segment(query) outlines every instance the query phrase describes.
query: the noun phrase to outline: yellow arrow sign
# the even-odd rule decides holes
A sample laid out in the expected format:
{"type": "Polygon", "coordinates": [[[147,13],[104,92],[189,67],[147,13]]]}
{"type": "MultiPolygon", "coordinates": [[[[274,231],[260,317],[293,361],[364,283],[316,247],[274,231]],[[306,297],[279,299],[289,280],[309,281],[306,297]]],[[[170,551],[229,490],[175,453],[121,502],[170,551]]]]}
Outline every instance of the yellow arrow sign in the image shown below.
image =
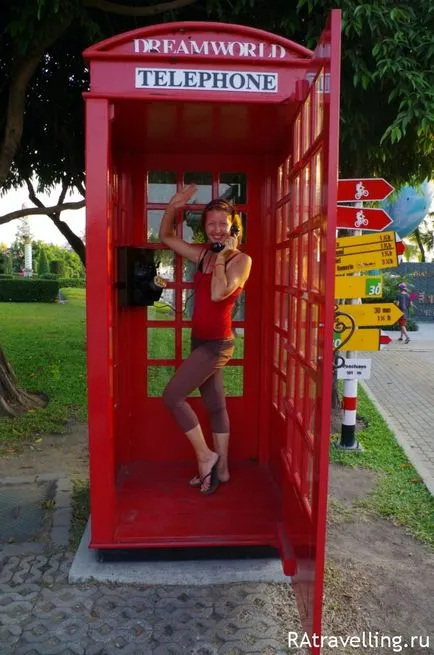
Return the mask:
{"type": "Polygon", "coordinates": [[[383,294],[383,276],[369,276],[365,275],[361,276],[341,276],[343,275],[335,277],[335,298],[340,299],[365,298],[371,297],[374,298],[381,298],[383,294]]]}
{"type": "MultiPolygon", "coordinates": [[[[393,303],[364,303],[366,304],[342,305],[338,305],[338,310],[348,314],[353,317],[357,327],[376,326],[380,327],[395,324],[404,313],[393,303]]],[[[346,349],[352,350],[346,346],[345,344],[346,349]]]]}
{"type": "Polygon", "coordinates": [[[341,256],[336,258],[335,271],[335,275],[346,275],[354,273],[376,269],[381,269],[390,267],[394,267],[398,265],[398,259],[396,250],[380,250],[367,253],[357,253],[341,256]]]}
{"type": "Polygon", "coordinates": [[[348,334],[347,331],[340,333],[334,332],[334,341],[333,345],[334,349],[349,351],[375,351],[380,349],[380,337],[381,331],[378,329],[356,329],[350,339],[345,344],[345,340],[348,334]],[[342,349],[340,346],[341,342],[343,344],[342,349]]]}
{"type": "Polygon", "coordinates": [[[381,233],[351,237],[344,237],[337,240],[336,245],[336,275],[348,274],[371,270],[397,266],[398,260],[396,249],[396,245],[395,232],[390,231],[381,233]]]}
{"type": "Polygon", "coordinates": [[[336,248],[339,249],[343,248],[354,251],[359,249],[360,246],[379,244],[388,244],[390,247],[395,248],[395,232],[391,231],[383,232],[366,235],[343,237],[337,239],[336,244],[336,248]]]}

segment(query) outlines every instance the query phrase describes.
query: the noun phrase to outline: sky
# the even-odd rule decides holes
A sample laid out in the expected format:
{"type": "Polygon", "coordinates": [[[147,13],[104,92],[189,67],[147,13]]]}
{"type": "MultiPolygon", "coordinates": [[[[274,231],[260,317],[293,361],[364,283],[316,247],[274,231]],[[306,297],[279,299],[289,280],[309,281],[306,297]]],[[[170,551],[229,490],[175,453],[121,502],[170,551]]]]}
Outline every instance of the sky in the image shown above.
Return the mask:
{"type": "MultiPolygon", "coordinates": [[[[30,230],[34,240],[41,240],[47,243],[62,246],[67,244],[66,240],[48,216],[39,215],[29,217],[30,230]]],[[[17,190],[12,190],[8,192],[2,197],[0,197],[0,217],[10,212],[18,210],[24,205],[30,207],[34,207],[33,203],[29,200],[28,196],[27,187],[17,190]]],[[[85,208],[77,210],[69,210],[62,212],[61,219],[69,225],[75,234],[81,237],[83,236],[85,227],[85,208]]],[[[0,225],[0,243],[5,243],[9,245],[14,241],[20,219],[16,219],[5,224],[0,225]]],[[[45,206],[52,206],[56,205],[60,192],[60,186],[52,190],[51,194],[36,194],[45,206]]],[[[67,196],[66,201],[79,201],[84,198],[77,192],[67,196]]]]}

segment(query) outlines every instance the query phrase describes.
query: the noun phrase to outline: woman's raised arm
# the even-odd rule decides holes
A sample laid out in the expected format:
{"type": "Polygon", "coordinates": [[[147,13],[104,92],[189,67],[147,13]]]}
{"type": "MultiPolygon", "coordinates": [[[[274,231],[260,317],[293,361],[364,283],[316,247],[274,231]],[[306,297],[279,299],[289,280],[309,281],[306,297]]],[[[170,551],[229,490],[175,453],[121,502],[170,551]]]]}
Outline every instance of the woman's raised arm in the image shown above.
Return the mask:
{"type": "Polygon", "coordinates": [[[169,202],[161,222],[159,233],[159,240],[166,245],[176,253],[197,264],[199,259],[200,254],[204,247],[199,244],[192,244],[188,243],[176,235],[174,224],[177,212],[184,207],[197,191],[197,186],[194,184],[190,184],[174,195],[169,202]]]}

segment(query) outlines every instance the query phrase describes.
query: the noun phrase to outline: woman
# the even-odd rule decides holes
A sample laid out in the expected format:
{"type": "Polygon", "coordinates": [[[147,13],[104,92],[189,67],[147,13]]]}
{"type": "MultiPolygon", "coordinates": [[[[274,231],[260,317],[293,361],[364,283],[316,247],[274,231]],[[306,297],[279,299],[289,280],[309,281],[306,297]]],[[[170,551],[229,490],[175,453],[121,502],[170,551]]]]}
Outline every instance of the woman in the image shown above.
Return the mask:
{"type": "Polygon", "coordinates": [[[163,399],[192,445],[197,459],[198,474],[190,482],[190,486],[199,486],[202,494],[212,494],[218,487],[220,482],[227,482],[230,478],[228,465],[229,423],[224,392],[222,369],[232,356],[234,347],[231,319],[233,306],[250,274],[251,258],[237,249],[238,237],[230,235],[237,232],[241,240],[242,227],[240,218],[228,202],[221,200],[214,200],[205,207],[202,216],[202,228],[211,244],[219,244],[215,249],[201,244],[190,244],[175,235],[174,221],[178,210],[184,207],[197,191],[197,185],[191,184],[173,196],[168,205],[162,220],[159,235],[160,241],[177,253],[198,265],[194,279],[195,299],[192,321],[192,350],[190,355],[179,367],[163,393],[163,399]],[[213,450],[208,447],[196,414],[187,402],[186,397],[197,387],[209,412],[213,435],[213,450]]]}
{"type": "Polygon", "coordinates": [[[402,317],[398,321],[400,328],[400,336],[397,341],[403,341],[407,345],[410,341],[406,326],[410,308],[412,306],[412,302],[406,284],[403,282],[398,285],[399,291],[394,302],[399,308],[403,313],[402,317]]]}

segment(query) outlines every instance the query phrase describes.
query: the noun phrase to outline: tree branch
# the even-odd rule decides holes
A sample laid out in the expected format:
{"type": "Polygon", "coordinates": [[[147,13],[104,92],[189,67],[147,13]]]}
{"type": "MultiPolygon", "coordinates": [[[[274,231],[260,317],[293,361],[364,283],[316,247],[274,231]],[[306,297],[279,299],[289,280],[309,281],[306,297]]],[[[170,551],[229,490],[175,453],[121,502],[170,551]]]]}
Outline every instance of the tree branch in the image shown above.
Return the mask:
{"type": "MultiPolygon", "coordinates": [[[[70,245],[80,258],[81,262],[85,267],[85,246],[81,238],[76,235],[69,226],[69,225],[60,219],[61,212],[62,212],[68,203],[63,202],[69,187],[69,182],[65,179],[62,180],[62,189],[58,201],[58,205],[54,208],[50,208],[44,207],[43,203],[37,198],[33,185],[29,177],[25,179],[29,193],[29,199],[40,208],[43,208],[45,212],[53,222],[56,227],[66,239],[70,245]]],[[[75,204],[83,204],[84,206],[85,201],[84,200],[75,204]]]]}
{"type": "Polygon", "coordinates": [[[55,214],[67,210],[75,210],[83,208],[85,205],[85,200],[81,201],[69,202],[59,205],[47,207],[42,206],[38,208],[25,208],[11,212],[0,217],[0,225],[8,223],[12,220],[26,216],[35,215],[46,215],[51,217],[51,214],[55,214]]]}
{"type": "Polygon", "coordinates": [[[197,0],[173,0],[155,5],[146,7],[141,7],[127,6],[115,3],[108,0],[83,0],[83,5],[86,7],[90,7],[111,13],[121,15],[142,17],[145,16],[154,16],[172,10],[195,4],[199,1],[197,0]]]}

